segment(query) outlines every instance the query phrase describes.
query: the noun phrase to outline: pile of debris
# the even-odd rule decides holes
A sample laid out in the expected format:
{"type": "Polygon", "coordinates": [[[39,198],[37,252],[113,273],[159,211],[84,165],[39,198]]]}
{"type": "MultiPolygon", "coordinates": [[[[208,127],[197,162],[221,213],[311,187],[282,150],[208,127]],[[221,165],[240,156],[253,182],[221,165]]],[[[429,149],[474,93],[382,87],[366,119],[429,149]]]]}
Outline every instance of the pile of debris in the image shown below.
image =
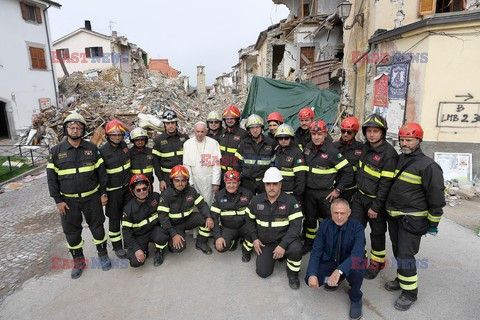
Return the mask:
{"type": "Polygon", "coordinates": [[[203,101],[188,93],[183,86],[182,78],[168,78],[156,72],[147,70],[132,73],[129,80],[130,86],[125,86],[118,71],[114,69],[104,71],[76,72],[62,79],[59,84],[60,95],[64,97],[63,104],[57,108],[53,106],[44,108],[32,117],[32,127],[22,139],[21,144],[36,145],[42,144],[53,145],[63,138],[63,120],[71,111],[76,111],[85,117],[87,124],[87,131],[86,138],[90,139],[95,134],[97,139],[102,140],[104,133],[102,128],[109,121],[114,118],[121,120],[129,130],[138,125],[150,130],[150,134],[154,136],[164,129],[161,123],[161,114],[167,109],[173,110],[178,114],[180,130],[189,133],[195,122],[206,119],[207,114],[214,109],[220,111],[229,105],[235,105],[242,108],[246,100],[246,95],[213,95],[203,101]]]}
{"type": "Polygon", "coordinates": [[[465,180],[459,179],[450,180],[446,181],[446,200],[449,205],[453,207],[459,205],[461,199],[467,200],[471,200],[473,198],[480,196],[480,183],[476,183],[472,181],[465,180]]]}

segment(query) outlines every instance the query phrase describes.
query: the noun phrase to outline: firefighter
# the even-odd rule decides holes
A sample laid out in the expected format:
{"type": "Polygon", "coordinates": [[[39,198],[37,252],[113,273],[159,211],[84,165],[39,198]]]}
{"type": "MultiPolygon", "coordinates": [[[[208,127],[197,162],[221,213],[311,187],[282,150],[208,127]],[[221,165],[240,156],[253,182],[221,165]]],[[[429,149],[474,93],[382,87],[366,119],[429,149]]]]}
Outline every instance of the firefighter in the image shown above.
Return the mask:
{"type": "Polygon", "coordinates": [[[365,142],[364,151],[360,157],[356,175],[357,193],[353,196],[352,205],[352,217],[358,220],[365,228],[368,221],[371,229],[370,237],[371,241],[370,261],[365,278],[368,279],[374,279],[383,267],[386,254],[385,241],[387,226],[386,222],[387,216],[385,209],[385,201],[393,181],[395,168],[397,163],[398,155],[394,148],[386,141],[387,124],[384,118],[376,114],[372,114],[366,119],[362,125],[362,131],[367,141],[365,142]]]}
{"type": "Polygon", "coordinates": [[[181,252],[186,248],[185,231],[199,227],[198,235],[196,241],[196,249],[200,250],[205,254],[210,255],[212,251],[208,244],[208,239],[210,232],[214,225],[208,206],[203,199],[192,186],[188,185],[189,175],[187,168],[181,165],[178,165],[171,169],[170,178],[170,182],[171,186],[162,193],[158,208],[159,218],[162,225],[170,235],[171,239],[169,244],[169,248],[173,253],[181,252]],[[162,223],[165,219],[165,216],[169,218],[169,224],[162,223]],[[195,207],[201,212],[193,211],[195,207]]]}
{"type": "Polygon", "coordinates": [[[148,140],[148,136],[147,131],[139,127],[132,130],[130,134],[130,139],[134,145],[130,148],[131,170],[131,174],[142,174],[146,176],[149,181],[150,191],[153,191],[154,175],[154,168],[157,177],[161,176],[161,171],[157,168],[159,167],[156,161],[156,157],[152,154],[153,149],[147,146],[148,140]]]}
{"type": "Polygon", "coordinates": [[[275,134],[278,127],[284,123],[284,120],[282,115],[278,112],[273,112],[272,114],[271,112],[267,118],[267,122],[269,129],[268,137],[274,140],[275,140],[275,134]]]}
{"type": "Polygon", "coordinates": [[[208,127],[208,131],[207,136],[212,138],[219,142],[221,136],[224,132],[224,130],[222,126],[222,119],[221,114],[217,111],[211,111],[208,115],[206,121],[208,127]]]}
{"type": "Polygon", "coordinates": [[[287,124],[281,124],[276,131],[275,138],[278,144],[277,148],[276,148],[273,160],[274,165],[279,169],[283,177],[282,184],[282,191],[288,194],[294,195],[299,203],[303,201],[302,196],[305,190],[306,180],[306,174],[308,170],[308,166],[306,166],[304,157],[302,151],[293,143],[294,135],[293,128],[287,124]]]}
{"type": "Polygon", "coordinates": [[[163,249],[167,246],[169,238],[167,233],[163,231],[159,223],[157,209],[159,202],[160,195],[155,192],[151,192],[151,184],[148,178],[142,174],[136,174],[132,176],[129,185],[129,190],[134,198],[125,206],[122,221],[122,230],[126,245],[128,247],[127,256],[132,267],[138,267],[143,265],[148,254],[148,243],[152,241],[155,245],[155,254],[153,263],[156,268],[164,262],[163,249]]]}
{"type": "Polygon", "coordinates": [[[397,276],[394,280],[386,283],[385,288],[389,291],[402,291],[400,296],[395,302],[394,307],[401,311],[408,310],[417,299],[418,291],[416,264],[415,256],[419,250],[422,235],[427,234],[436,235],[445,204],[443,172],[439,165],[423,153],[420,147],[423,137],[423,130],[418,123],[406,123],[400,129],[398,133],[401,151],[395,171],[396,175],[386,201],[386,208],[389,215],[388,220],[388,227],[394,255],[398,263],[397,276]]]}
{"type": "MultiPolygon", "coordinates": [[[[341,131],[341,136],[339,140],[333,143],[334,145],[339,151],[348,160],[352,167],[355,173],[358,167],[358,163],[359,159],[363,152],[364,145],[360,142],[355,139],[356,135],[360,129],[358,120],[354,117],[348,117],[342,120],[340,127],[341,131]]],[[[356,191],[356,184],[354,179],[351,185],[347,186],[343,192],[342,191],[341,197],[345,199],[351,203],[352,198],[356,191]]]]}
{"type": "Polygon", "coordinates": [[[254,249],[257,254],[256,265],[256,273],[263,278],[270,276],[273,272],[275,261],[286,258],[287,260],[287,274],[289,285],[292,289],[298,289],[300,285],[298,275],[301,267],[302,251],[302,245],[300,239],[302,220],[303,216],[299,204],[293,196],[287,194],[281,190],[283,178],[279,170],[274,167],[270,167],[265,173],[263,180],[265,184],[266,193],[253,197],[247,209],[248,216],[247,221],[247,227],[252,237],[254,249]]]}
{"type": "Polygon", "coordinates": [[[247,118],[246,127],[250,136],[242,141],[241,141],[235,154],[236,159],[234,169],[242,173],[242,185],[256,195],[264,192],[264,186],[262,182],[262,179],[265,172],[271,165],[275,145],[273,140],[263,135],[264,123],[263,119],[254,113],[247,118]]]}
{"type": "Polygon", "coordinates": [[[97,248],[100,261],[103,270],[109,270],[112,266],[107,252],[105,231],[103,225],[105,219],[102,206],[107,204],[108,200],[106,190],[108,179],[100,153],[95,145],[82,139],[85,134],[86,121],[80,114],[73,112],[65,118],[63,125],[63,132],[68,138],[52,148],[52,153],[47,165],[47,179],[50,196],[54,199],[61,218],[62,228],[67,240],[69,250],[74,260],[74,266],[71,272],[72,280],[80,277],[83,270],[86,266],[83,252],[82,227],[82,213],[93,236],[93,241],[97,248]]]}
{"type": "Polygon", "coordinates": [[[154,139],[153,153],[157,158],[161,172],[161,178],[159,177],[160,192],[163,192],[167,188],[170,172],[173,167],[182,163],[183,155],[183,144],[189,137],[185,134],[179,133],[178,128],[178,120],[176,112],[168,109],[163,112],[162,120],[166,131],[154,139]]]}
{"type": "Polygon", "coordinates": [[[219,141],[222,157],[220,162],[222,171],[222,176],[228,170],[232,170],[235,163],[235,154],[240,143],[244,139],[248,137],[248,133],[243,129],[239,127],[240,113],[239,109],[234,106],[229,106],[224,110],[223,114],[223,118],[226,128],[224,132],[220,137],[219,141]]]}
{"type": "Polygon", "coordinates": [[[107,142],[99,150],[104,161],[108,178],[107,192],[109,200],[106,206],[106,215],[109,219],[109,235],[113,248],[118,258],[122,259],[126,258],[126,253],[122,245],[121,222],[124,207],[132,198],[128,186],[131,177],[130,166],[130,152],[124,140],[124,136],[126,132],[123,124],[119,121],[115,119],[107,123],[105,130],[107,137],[107,142]]]}
{"type": "Polygon", "coordinates": [[[224,176],[225,188],[216,193],[211,209],[211,213],[214,223],[212,234],[214,238],[216,250],[220,252],[234,251],[241,239],[243,239],[242,250],[242,262],[249,262],[251,257],[251,252],[253,248],[253,243],[246,229],[246,209],[253,196],[250,191],[240,186],[240,173],[233,170],[228,170],[224,176]]]}
{"type": "Polygon", "coordinates": [[[321,119],[311,124],[310,129],[312,141],[307,144],[304,151],[305,159],[308,169],[306,188],[304,200],[305,225],[306,229],[303,251],[304,255],[311,250],[318,228],[316,223],[330,217],[330,204],[334,199],[338,198],[347,186],[351,185],[354,177],[353,169],[346,158],[327,140],[327,126],[321,119]]]}
{"type": "Polygon", "coordinates": [[[295,144],[303,151],[307,143],[311,141],[310,129],[310,125],[311,125],[314,119],[314,111],[310,108],[302,108],[298,114],[300,125],[295,132],[295,144]]]}

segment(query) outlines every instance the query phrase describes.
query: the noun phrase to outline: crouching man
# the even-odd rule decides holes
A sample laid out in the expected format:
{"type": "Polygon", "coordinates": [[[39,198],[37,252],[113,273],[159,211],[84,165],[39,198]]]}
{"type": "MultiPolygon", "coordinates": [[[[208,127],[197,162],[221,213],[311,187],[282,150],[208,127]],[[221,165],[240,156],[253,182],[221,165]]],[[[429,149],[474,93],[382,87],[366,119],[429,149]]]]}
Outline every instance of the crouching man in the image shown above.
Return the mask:
{"type": "Polygon", "coordinates": [[[152,241],[155,245],[154,267],[158,267],[164,262],[163,250],[168,243],[169,238],[167,233],[162,228],[159,223],[157,211],[160,195],[155,192],[149,192],[151,188],[150,182],[146,176],[142,174],[136,174],[130,179],[129,188],[134,198],[125,206],[122,221],[122,230],[125,242],[128,248],[127,255],[131,267],[138,267],[143,265],[148,254],[148,243],[152,241]]]}
{"type": "Polygon", "coordinates": [[[366,270],[366,263],[362,263],[366,256],[365,247],[365,236],[363,227],[356,219],[348,219],[351,213],[348,201],[341,198],[336,198],[331,205],[331,218],[326,219],[321,223],[314,242],[306,275],[305,280],[309,287],[314,288],[318,288],[323,285],[326,291],[335,291],[338,287],[339,281],[346,278],[349,283],[351,288],[348,292],[351,303],[349,315],[351,319],[360,319],[362,315],[362,296],[361,287],[366,270]]]}

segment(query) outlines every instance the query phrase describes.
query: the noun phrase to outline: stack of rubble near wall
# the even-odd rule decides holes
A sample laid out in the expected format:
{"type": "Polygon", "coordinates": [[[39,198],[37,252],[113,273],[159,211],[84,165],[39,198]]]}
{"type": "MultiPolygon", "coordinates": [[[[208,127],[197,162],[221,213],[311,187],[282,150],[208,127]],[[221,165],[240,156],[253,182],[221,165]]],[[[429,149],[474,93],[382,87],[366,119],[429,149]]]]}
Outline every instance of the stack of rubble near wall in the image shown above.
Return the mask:
{"type": "MultiPolygon", "coordinates": [[[[113,69],[105,71],[83,72],[76,72],[62,79],[59,84],[60,95],[65,97],[63,104],[57,108],[53,106],[45,109],[32,117],[32,126],[25,136],[21,140],[20,144],[46,144],[53,145],[63,137],[63,120],[71,111],[78,111],[87,121],[86,139],[90,139],[95,130],[105,125],[105,123],[114,118],[118,119],[125,123],[128,130],[140,124],[139,115],[145,118],[154,116],[159,124],[162,112],[166,109],[174,110],[178,114],[180,130],[184,132],[190,132],[195,122],[206,119],[207,114],[213,110],[222,110],[229,105],[235,105],[241,108],[245,103],[246,95],[218,95],[202,100],[187,95],[180,80],[168,78],[155,72],[147,71],[143,73],[132,73],[131,84],[128,88],[120,82],[120,75],[113,69]]],[[[147,126],[152,136],[163,130],[163,126],[147,126]]]]}

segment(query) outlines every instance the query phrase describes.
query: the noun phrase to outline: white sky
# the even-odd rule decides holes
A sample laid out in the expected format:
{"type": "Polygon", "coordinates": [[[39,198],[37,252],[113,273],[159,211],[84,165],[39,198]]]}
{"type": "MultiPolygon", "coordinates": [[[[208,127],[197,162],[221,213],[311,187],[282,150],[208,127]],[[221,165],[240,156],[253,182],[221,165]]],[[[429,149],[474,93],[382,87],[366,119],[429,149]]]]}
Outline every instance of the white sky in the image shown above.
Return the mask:
{"type": "Polygon", "coordinates": [[[60,10],[52,8],[49,12],[52,38],[55,40],[85,25],[83,20],[91,20],[92,30],[110,35],[109,21],[114,21],[113,28],[118,34],[127,36],[129,41],[138,45],[148,53],[150,58],[168,58],[171,66],[189,77],[191,85],[196,85],[196,65],[204,65],[207,79],[207,85],[213,84],[215,78],[225,72],[230,72],[232,66],[238,63],[238,50],[255,43],[260,32],[288,16],[288,8],[283,5],[276,5],[270,0],[175,0],[171,1],[159,0],[154,1],[142,0],[133,1],[117,0],[88,0],[76,1],[58,0],[63,5],[60,10]]]}

